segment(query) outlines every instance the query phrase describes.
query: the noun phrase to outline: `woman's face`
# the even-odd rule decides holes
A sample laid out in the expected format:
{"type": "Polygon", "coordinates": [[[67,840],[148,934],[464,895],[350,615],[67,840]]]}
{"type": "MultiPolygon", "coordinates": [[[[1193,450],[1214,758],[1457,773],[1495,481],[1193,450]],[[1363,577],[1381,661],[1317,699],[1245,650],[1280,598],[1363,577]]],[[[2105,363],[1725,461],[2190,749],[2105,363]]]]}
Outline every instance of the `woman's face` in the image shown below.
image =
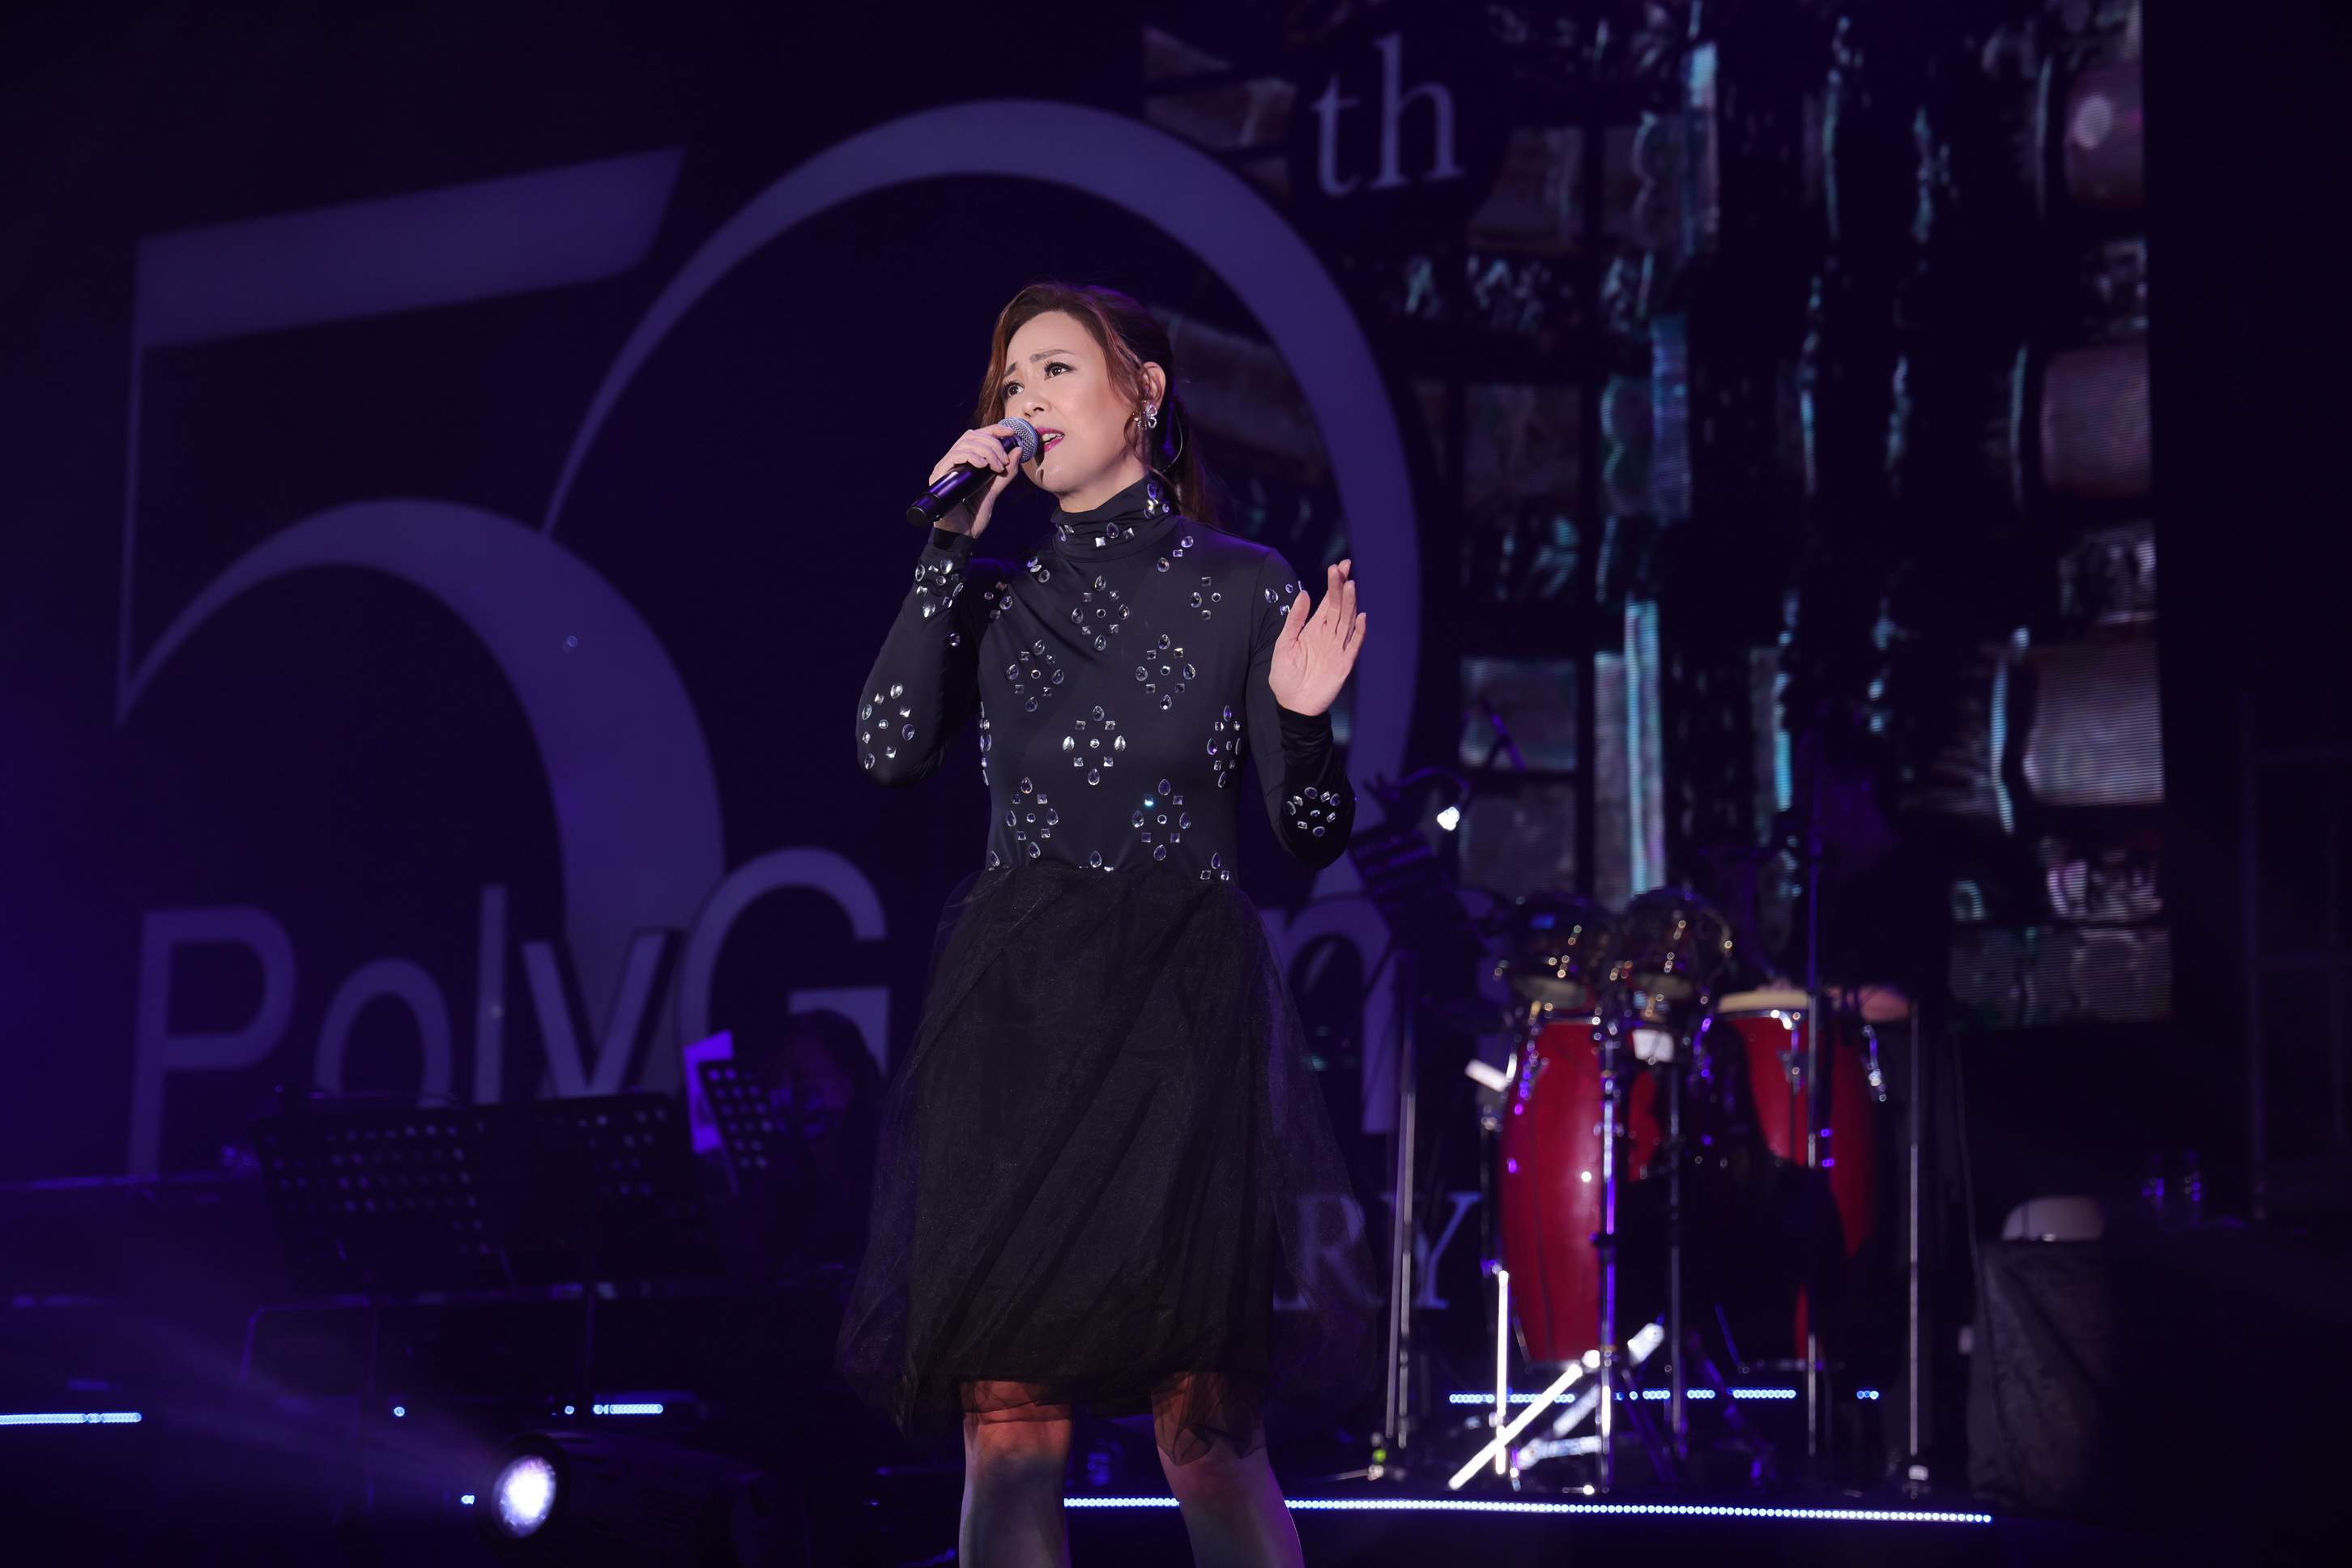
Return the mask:
{"type": "MultiPolygon", "coordinates": [[[[1043,444],[1039,458],[1024,468],[1032,481],[1061,500],[1066,510],[1088,510],[1145,476],[1134,405],[1119,393],[1106,356],[1087,327],[1069,313],[1054,310],[1032,319],[1013,335],[1001,374],[1002,416],[1025,418],[1037,428],[1043,444]]],[[[1145,366],[1147,397],[1156,403],[1163,379],[1157,365],[1145,366]]]]}

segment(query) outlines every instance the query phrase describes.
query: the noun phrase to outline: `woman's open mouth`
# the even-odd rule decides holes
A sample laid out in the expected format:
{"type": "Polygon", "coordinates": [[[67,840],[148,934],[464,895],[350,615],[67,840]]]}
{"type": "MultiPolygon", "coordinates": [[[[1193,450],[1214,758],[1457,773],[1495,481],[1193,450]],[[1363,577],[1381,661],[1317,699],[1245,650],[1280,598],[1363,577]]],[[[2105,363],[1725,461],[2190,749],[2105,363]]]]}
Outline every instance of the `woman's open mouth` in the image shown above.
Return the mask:
{"type": "Polygon", "coordinates": [[[1040,440],[1040,455],[1056,446],[1063,437],[1063,433],[1055,429],[1042,429],[1038,432],[1040,440]]]}

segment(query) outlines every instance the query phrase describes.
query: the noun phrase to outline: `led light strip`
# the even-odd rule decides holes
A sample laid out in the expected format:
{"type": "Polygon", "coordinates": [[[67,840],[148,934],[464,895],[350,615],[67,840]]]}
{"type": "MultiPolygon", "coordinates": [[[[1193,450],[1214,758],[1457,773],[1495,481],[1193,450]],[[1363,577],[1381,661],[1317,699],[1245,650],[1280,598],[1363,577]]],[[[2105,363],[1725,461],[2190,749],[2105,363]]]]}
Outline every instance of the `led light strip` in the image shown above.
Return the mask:
{"type": "Polygon", "coordinates": [[[143,1422],[143,1415],[135,1411],[103,1412],[0,1413],[0,1426],[91,1426],[105,1425],[135,1425],[143,1422]]]}
{"type": "MultiPolygon", "coordinates": [[[[1797,1389],[1745,1388],[1731,1390],[1734,1400],[1766,1401],[1792,1401],[1799,1396],[1797,1389]]],[[[1448,1395],[1449,1404],[1459,1406],[1492,1407],[1493,1396],[1487,1393],[1457,1391],[1448,1395]]],[[[1717,1396],[1711,1388],[1693,1388],[1685,1391],[1686,1399],[1702,1402],[1712,1401],[1717,1396]]],[[[1640,1391],[1639,1397],[1644,1401],[1665,1401],[1671,1397],[1668,1390],[1653,1388],[1640,1391]]],[[[1539,1396],[1534,1393],[1516,1392],[1509,1396],[1513,1405],[1533,1404],[1539,1396]]],[[[1883,1395],[1877,1389],[1856,1389],[1854,1398],[1859,1401],[1878,1401],[1883,1395]]],[[[1629,1396],[1622,1392],[1618,1396],[1621,1402],[1629,1396]]]]}
{"type": "Polygon", "coordinates": [[[592,1406],[592,1414],[602,1416],[656,1416],[664,1414],[666,1407],[662,1403],[637,1402],[597,1404],[592,1406]]]}
{"type": "MultiPolygon", "coordinates": [[[[1990,1514],[1920,1510],[1783,1508],[1735,1505],[1512,1501],[1462,1499],[1293,1499],[1286,1501],[1292,1511],[1375,1512],[1464,1512],[1559,1516],[1565,1515],[1760,1519],[1807,1521],[1989,1525],[1994,1521],[1990,1514]]],[[[1111,1497],[1078,1496],[1065,1498],[1066,1509],[1175,1509],[1173,1497],[1111,1497]]]]}

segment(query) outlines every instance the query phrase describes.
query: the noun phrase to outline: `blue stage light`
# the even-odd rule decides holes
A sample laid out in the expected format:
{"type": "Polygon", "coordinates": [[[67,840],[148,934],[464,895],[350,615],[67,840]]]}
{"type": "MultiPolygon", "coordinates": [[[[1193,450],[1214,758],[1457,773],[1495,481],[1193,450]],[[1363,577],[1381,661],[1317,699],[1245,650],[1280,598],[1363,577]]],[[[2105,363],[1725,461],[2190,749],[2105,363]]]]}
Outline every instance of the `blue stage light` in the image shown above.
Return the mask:
{"type": "MultiPolygon", "coordinates": [[[[1797,1391],[1790,1389],[1742,1389],[1732,1391],[1735,1398],[1759,1400],[1791,1400],[1797,1397],[1797,1391]]],[[[1493,1406],[1492,1392],[1456,1391],[1448,1394],[1448,1404],[1458,1406],[1493,1406]]],[[[1686,1389],[1685,1397],[1691,1401],[1706,1402],[1717,1398],[1714,1389],[1701,1387],[1686,1389]]],[[[1663,1389],[1642,1390],[1639,1396],[1644,1401],[1664,1401],[1670,1398],[1669,1391],[1663,1389]]],[[[1533,1392],[1514,1391],[1509,1397],[1511,1405],[1519,1405],[1533,1403],[1537,1396],[1533,1392]]],[[[1875,1391],[1864,1391],[1857,1397],[1878,1398],[1875,1391]]]]}
{"type": "Polygon", "coordinates": [[[60,1412],[0,1413],[0,1426],[137,1425],[143,1421],[143,1414],[134,1411],[109,1412],[60,1412]]]}
{"type": "Polygon", "coordinates": [[[504,1563],[566,1568],[591,1563],[691,1563],[705,1568],[746,1568],[767,1562],[783,1519],[783,1497],[765,1476],[733,1459],[606,1431],[566,1429],[523,1433],[507,1440],[487,1467],[475,1523],[481,1541],[504,1563]]]}

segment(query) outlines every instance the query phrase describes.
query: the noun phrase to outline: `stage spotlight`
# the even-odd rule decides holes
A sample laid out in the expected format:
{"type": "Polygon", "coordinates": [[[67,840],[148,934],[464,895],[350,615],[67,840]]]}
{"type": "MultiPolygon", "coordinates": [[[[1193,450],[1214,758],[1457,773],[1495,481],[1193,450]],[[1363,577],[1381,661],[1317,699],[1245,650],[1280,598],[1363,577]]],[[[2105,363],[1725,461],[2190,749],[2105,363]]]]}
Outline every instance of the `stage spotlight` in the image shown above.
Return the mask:
{"type": "Polygon", "coordinates": [[[557,1482],[553,1465],[536,1453],[526,1453],[508,1462],[492,1482],[490,1491],[496,1513],[495,1522],[498,1531],[515,1540],[528,1539],[542,1527],[553,1507],[557,1482]]]}
{"type": "Polygon", "coordinates": [[[677,1563],[703,1568],[748,1568],[770,1563],[781,1525],[779,1495],[771,1480],[739,1461],[648,1440],[587,1431],[554,1430],[522,1434],[507,1441],[492,1458],[476,1504],[478,1534],[502,1562],[555,1568],[600,1568],[604,1565],[677,1563]]]}

